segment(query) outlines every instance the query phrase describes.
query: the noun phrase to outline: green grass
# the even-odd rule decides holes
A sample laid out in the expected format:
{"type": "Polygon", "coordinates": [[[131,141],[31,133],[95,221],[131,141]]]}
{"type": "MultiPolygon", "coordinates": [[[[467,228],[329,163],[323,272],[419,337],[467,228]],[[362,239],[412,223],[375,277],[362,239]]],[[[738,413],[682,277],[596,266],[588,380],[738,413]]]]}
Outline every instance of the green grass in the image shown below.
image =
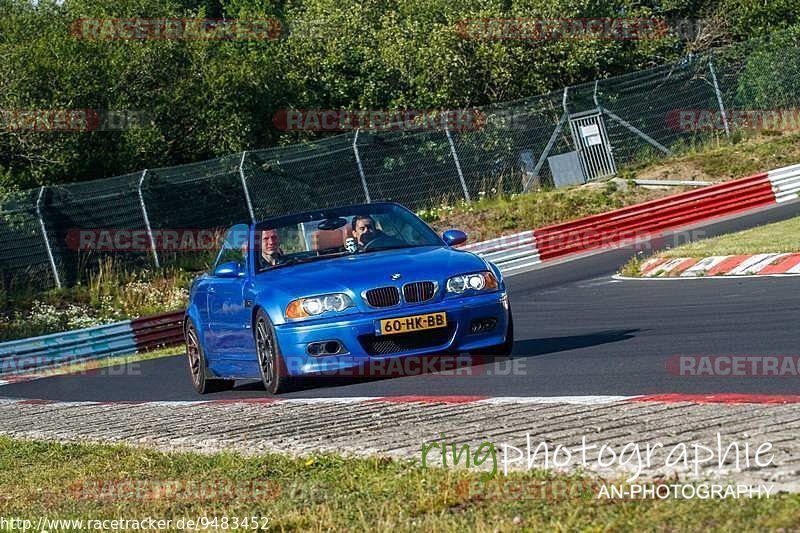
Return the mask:
{"type": "Polygon", "coordinates": [[[586,478],[537,471],[496,477],[463,470],[423,468],[410,461],[395,461],[381,458],[352,459],[329,455],[294,458],[273,454],[249,458],[231,454],[202,455],[187,453],[166,454],[120,446],[42,443],[0,438],[0,516],[37,519],[37,517],[99,519],[152,517],[156,518],[264,516],[270,530],[442,531],[581,530],[756,530],[797,527],[800,510],[800,495],[781,494],[768,499],[714,500],[621,500],[595,499],[595,489],[587,488],[569,498],[543,498],[522,488],[538,488],[549,483],[574,484],[587,482],[586,478]],[[158,492],[169,483],[189,483],[190,491],[206,490],[203,497],[158,492]],[[139,489],[119,496],[113,483],[126,483],[139,489]],[[234,490],[213,491],[215,486],[234,490]],[[262,489],[256,494],[249,487],[262,489]]]}
{"type": "Polygon", "coordinates": [[[763,171],[795,164],[800,160],[800,134],[796,133],[790,134],[768,131],[738,131],[733,133],[730,139],[723,137],[709,137],[696,144],[690,144],[681,149],[673,146],[674,156],[655,159],[626,167],[620,171],[619,176],[625,178],[646,178],[659,176],[665,179],[691,179],[693,173],[696,178],[716,180],[735,179],[763,171]]]}
{"type": "Polygon", "coordinates": [[[699,258],[717,255],[731,255],[769,253],[800,252],[800,216],[784,221],[765,225],[738,232],[693,242],[658,253],[663,257],[695,257],[699,258]]]}
{"type": "Polygon", "coordinates": [[[782,135],[776,132],[762,132],[762,135],[750,137],[739,143],[726,143],[717,148],[698,152],[687,157],[688,161],[695,161],[707,175],[714,176],[742,177],[767,170],[795,164],[800,160],[800,134],[782,135]]]}
{"type": "MultiPolygon", "coordinates": [[[[738,232],[700,240],[667,250],[659,251],[658,256],[668,258],[702,258],[723,255],[740,255],[766,253],[796,253],[800,251],[800,216],[784,221],[765,225],[738,232]]],[[[634,257],[621,269],[621,274],[627,276],[638,276],[640,272],[641,259],[634,257]]]]}

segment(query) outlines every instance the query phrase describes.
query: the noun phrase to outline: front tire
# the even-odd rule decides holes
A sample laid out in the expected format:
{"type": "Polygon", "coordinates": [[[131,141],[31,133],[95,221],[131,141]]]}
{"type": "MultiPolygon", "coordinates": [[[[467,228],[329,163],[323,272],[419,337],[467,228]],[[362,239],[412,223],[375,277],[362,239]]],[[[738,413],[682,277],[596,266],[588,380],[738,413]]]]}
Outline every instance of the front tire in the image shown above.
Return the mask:
{"type": "Polygon", "coordinates": [[[289,375],[276,338],[274,327],[263,309],[259,309],[256,318],[254,332],[258,362],[263,384],[266,390],[274,395],[289,391],[294,387],[295,383],[289,375]]]}
{"type": "Polygon", "coordinates": [[[209,372],[207,366],[207,362],[204,351],[198,335],[196,327],[191,319],[188,319],[185,329],[186,352],[189,371],[193,387],[200,394],[205,394],[226,391],[232,389],[235,384],[235,380],[220,379],[216,379],[208,377],[209,372]]]}

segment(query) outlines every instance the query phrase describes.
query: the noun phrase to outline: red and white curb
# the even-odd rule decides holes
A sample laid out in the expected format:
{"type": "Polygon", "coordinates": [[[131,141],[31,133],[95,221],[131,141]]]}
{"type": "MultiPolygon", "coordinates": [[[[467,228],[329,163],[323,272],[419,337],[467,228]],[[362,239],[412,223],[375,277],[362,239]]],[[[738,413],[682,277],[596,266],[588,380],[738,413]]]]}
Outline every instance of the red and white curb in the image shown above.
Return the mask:
{"type": "Polygon", "coordinates": [[[734,393],[690,394],[678,393],[621,396],[617,395],[597,396],[521,397],[455,396],[415,395],[405,396],[361,397],[288,398],[271,397],[184,401],[65,401],[38,399],[8,398],[0,399],[0,405],[44,405],[75,406],[146,405],[175,407],[205,405],[233,405],[272,404],[290,405],[331,404],[367,404],[378,403],[401,404],[460,404],[483,405],[605,405],[627,403],[656,403],[667,404],[682,403],[705,404],[750,404],[775,405],[800,404],[800,395],[782,395],[734,393]]]}
{"type": "Polygon", "coordinates": [[[741,276],[783,276],[800,275],[800,253],[771,253],[763,254],[713,256],[703,258],[692,258],[688,257],[674,258],[665,258],[655,257],[648,260],[640,267],[640,274],[642,278],[679,278],[741,276]]]}

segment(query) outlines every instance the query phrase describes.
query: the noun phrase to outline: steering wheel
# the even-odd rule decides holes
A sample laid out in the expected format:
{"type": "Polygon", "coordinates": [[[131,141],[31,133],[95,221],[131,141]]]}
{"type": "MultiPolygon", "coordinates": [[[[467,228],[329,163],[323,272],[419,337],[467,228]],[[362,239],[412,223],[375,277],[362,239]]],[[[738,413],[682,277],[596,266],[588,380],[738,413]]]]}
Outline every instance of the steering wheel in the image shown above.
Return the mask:
{"type": "Polygon", "coordinates": [[[384,234],[379,234],[362,247],[362,251],[370,251],[374,247],[376,242],[389,240],[391,239],[384,234]]]}

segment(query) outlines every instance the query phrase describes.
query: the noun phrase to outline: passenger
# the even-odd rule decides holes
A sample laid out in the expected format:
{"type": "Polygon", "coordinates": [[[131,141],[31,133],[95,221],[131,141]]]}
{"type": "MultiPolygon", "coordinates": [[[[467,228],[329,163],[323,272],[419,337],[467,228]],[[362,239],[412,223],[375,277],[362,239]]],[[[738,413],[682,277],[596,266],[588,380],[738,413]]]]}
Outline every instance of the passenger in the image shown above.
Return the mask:
{"type": "Polygon", "coordinates": [[[265,266],[275,266],[279,264],[283,261],[283,252],[280,247],[280,239],[277,230],[273,229],[266,229],[262,231],[261,238],[261,254],[262,264],[265,266]]]}

